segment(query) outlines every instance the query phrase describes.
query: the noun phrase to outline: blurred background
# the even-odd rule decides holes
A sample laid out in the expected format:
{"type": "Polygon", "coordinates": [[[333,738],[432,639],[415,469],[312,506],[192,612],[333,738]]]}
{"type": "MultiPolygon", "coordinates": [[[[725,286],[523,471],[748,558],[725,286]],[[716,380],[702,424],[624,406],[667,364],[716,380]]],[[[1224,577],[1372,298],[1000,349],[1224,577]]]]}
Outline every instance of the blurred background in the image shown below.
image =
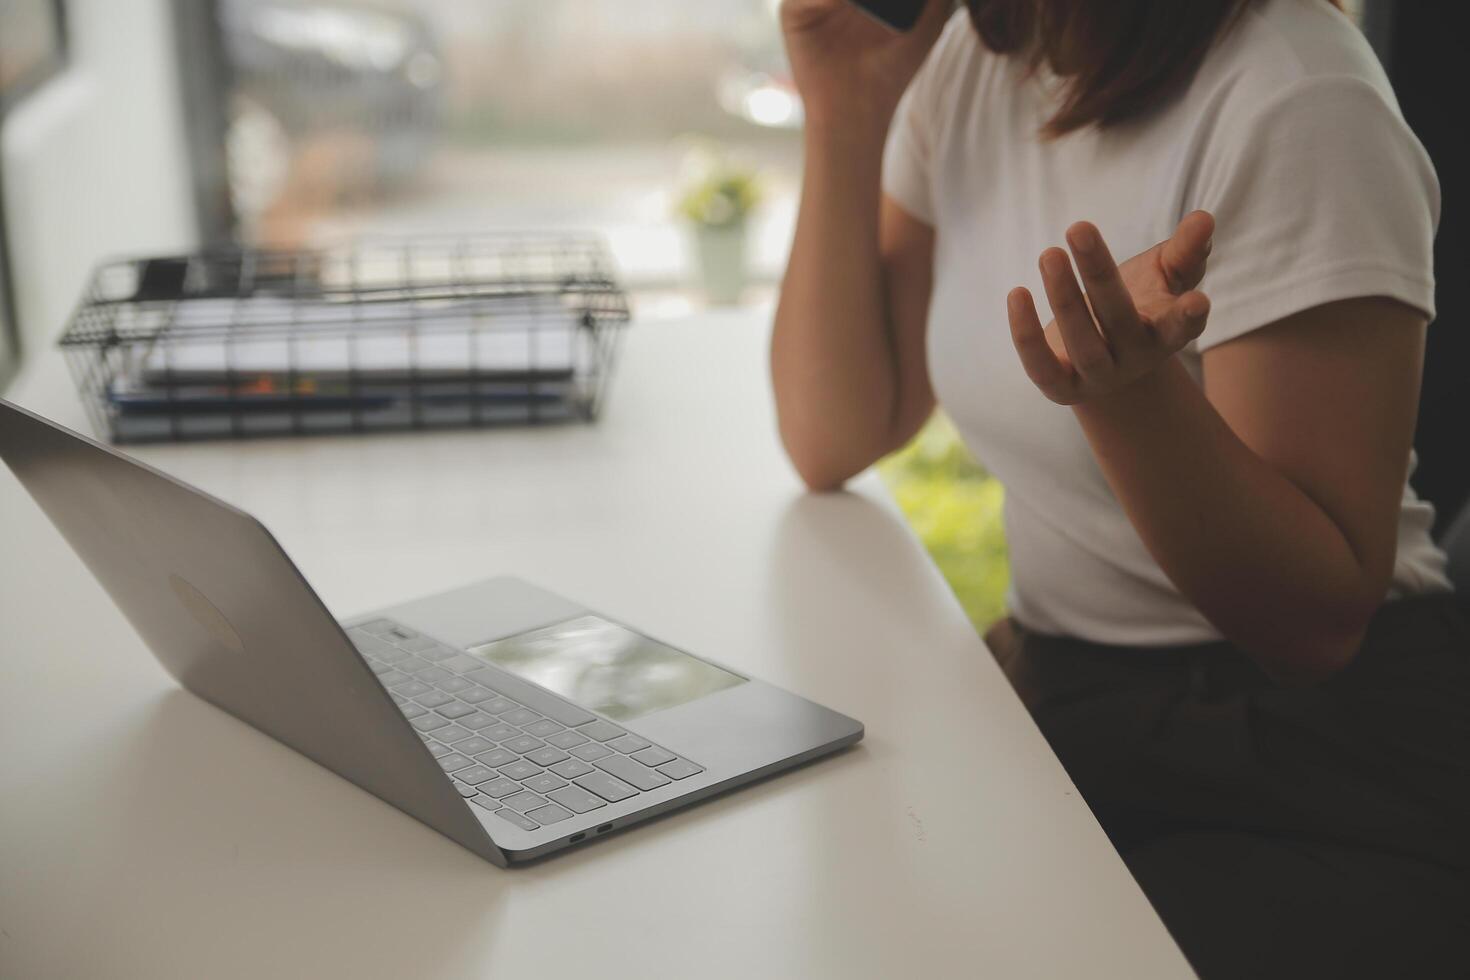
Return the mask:
{"type": "MultiPolygon", "coordinates": [[[[683,316],[706,305],[745,305],[766,319],[788,248],[799,187],[801,110],[786,67],[772,0],[0,0],[0,385],[61,331],[92,267],[105,256],[180,253],[219,243],[296,248],[363,234],[588,229],[605,237],[640,318],[683,316]]],[[[883,467],[884,476],[979,626],[1001,614],[1005,577],[1000,488],[969,458],[942,417],[883,467]]],[[[1455,37],[1429,5],[1359,0],[1350,8],[1390,68],[1409,117],[1449,184],[1466,172],[1444,83],[1455,37]]],[[[1441,320],[1461,317],[1464,231],[1449,192],[1440,242],[1441,320]]],[[[1462,464],[1425,453],[1421,492],[1470,485],[1462,464]]],[[[1460,372],[1465,342],[1432,330],[1430,373],[1460,372]],[[1436,356],[1434,343],[1462,345],[1436,356]]],[[[1428,418],[1420,439],[1460,438],[1452,429],[1428,418]]]]}
{"type": "Polygon", "coordinates": [[[590,228],[606,237],[629,287],[645,292],[682,290],[698,272],[695,237],[680,203],[719,167],[736,172],[761,191],[747,221],[750,278],[769,285],[779,274],[793,216],[799,148],[799,108],[785,71],[772,0],[504,0],[415,0],[317,3],[294,0],[219,0],[218,11],[225,68],[220,103],[226,169],[236,237],[255,244],[291,245],[346,233],[439,231],[489,227],[590,228]]]}

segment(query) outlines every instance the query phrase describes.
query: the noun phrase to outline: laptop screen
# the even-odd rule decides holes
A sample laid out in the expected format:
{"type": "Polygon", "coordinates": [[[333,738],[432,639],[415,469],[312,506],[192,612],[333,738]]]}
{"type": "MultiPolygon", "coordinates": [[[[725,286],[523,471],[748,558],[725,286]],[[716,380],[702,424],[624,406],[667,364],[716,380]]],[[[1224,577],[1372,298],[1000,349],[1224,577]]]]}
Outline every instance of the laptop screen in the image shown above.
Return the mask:
{"type": "Polygon", "coordinates": [[[587,615],[496,641],[468,648],[468,652],[613,720],[624,721],[679,705],[743,682],[744,678],[600,617],[587,615]]]}

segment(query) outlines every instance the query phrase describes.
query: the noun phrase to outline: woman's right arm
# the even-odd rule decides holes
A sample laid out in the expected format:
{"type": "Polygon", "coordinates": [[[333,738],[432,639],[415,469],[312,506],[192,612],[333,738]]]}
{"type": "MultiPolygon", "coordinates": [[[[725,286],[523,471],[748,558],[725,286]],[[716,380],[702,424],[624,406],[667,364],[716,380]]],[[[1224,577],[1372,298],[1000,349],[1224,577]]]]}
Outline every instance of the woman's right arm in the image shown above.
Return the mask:
{"type": "Polygon", "coordinates": [[[772,369],[781,438],[796,469],[809,488],[829,491],[906,442],[922,425],[935,406],[925,364],[924,335],[932,273],[933,231],[880,193],[883,144],[898,100],[942,28],[949,6],[933,0],[913,32],[898,36],[877,25],[842,0],[788,0],[781,9],[788,50],[806,109],[804,185],[794,240],[778,306],[772,344],[772,369]]]}

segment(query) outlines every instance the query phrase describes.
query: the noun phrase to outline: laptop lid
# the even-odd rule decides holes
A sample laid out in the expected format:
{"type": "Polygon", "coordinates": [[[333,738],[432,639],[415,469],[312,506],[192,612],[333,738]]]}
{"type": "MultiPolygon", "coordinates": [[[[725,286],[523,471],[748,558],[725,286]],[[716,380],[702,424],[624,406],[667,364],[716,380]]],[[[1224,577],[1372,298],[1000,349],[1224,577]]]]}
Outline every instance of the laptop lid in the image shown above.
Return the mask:
{"type": "Polygon", "coordinates": [[[498,865],[508,863],[295,565],[261,523],[248,514],[109,448],[0,398],[0,455],[119,607],[161,663],[183,687],[310,758],[498,865]]]}

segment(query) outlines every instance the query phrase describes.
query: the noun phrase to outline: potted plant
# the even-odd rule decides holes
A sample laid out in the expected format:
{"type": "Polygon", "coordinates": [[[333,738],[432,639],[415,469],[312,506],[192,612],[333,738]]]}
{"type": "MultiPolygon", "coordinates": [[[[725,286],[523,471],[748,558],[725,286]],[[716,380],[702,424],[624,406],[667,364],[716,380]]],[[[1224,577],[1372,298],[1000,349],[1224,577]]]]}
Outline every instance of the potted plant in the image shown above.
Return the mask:
{"type": "Polygon", "coordinates": [[[710,303],[727,305],[738,302],[746,284],[748,218],[761,199],[760,179],[755,172],[732,164],[721,157],[709,154],[704,159],[679,200],[678,211],[691,224],[701,283],[710,303]]]}

